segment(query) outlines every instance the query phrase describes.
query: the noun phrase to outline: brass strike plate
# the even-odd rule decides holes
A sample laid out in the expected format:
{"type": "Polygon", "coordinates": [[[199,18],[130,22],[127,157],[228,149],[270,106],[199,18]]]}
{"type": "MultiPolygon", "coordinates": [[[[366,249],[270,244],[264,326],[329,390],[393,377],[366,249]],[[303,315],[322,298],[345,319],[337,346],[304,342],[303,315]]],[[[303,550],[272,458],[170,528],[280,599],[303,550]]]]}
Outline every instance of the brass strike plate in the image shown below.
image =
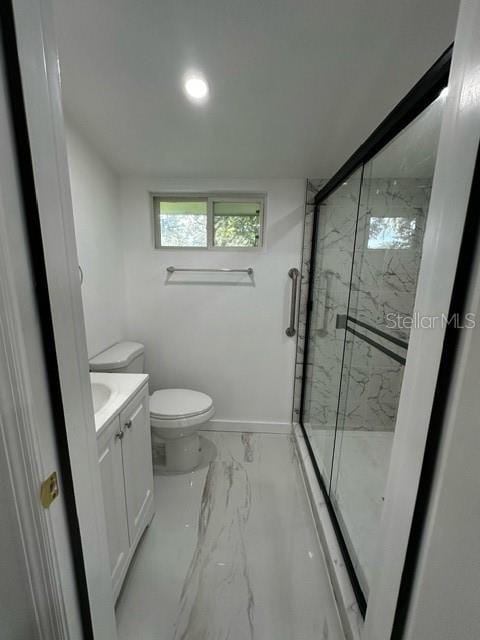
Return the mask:
{"type": "Polygon", "coordinates": [[[41,503],[44,508],[49,508],[54,499],[59,495],[59,489],[57,475],[56,471],[43,481],[41,485],[40,498],[41,503]]]}

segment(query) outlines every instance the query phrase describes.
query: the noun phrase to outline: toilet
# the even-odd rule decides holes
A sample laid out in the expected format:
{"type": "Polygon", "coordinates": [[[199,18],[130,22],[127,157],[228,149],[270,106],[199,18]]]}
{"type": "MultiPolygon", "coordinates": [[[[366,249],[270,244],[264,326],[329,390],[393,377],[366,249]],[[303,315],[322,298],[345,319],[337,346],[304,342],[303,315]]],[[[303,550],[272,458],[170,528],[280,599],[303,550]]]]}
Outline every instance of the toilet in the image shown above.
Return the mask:
{"type": "MultiPolygon", "coordinates": [[[[201,453],[199,431],[202,427],[214,414],[213,400],[206,394],[198,391],[180,388],[155,390],[150,397],[150,419],[154,448],[159,439],[163,446],[162,465],[162,471],[169,473],[188,472],[198,467],[201,461],[201,453]]],[[[144,346],[139,342],[125,341],[113,345],[90,360],[90,370],[97,372],[130,373],[144,373],[144,346]]]]}

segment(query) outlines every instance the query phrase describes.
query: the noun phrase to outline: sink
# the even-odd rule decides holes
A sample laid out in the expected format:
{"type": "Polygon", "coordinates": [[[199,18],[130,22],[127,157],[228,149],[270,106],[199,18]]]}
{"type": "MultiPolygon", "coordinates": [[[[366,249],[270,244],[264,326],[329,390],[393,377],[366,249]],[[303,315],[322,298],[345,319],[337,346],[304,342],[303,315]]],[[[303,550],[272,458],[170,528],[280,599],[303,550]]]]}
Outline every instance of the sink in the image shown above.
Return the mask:
{"type": "Polygon", "coordinates": [[[148,383],[148,375],[135,373],[94,372],[90,372],[90,381],[94,412],[95,429],[97,437],[102,431],[111,421],[127,405],[130,400],[140,389],[140,388],[148,383]]]}
{"type": "Polygon", "coordinates": [[[96,382],[92,382],[91,384],[94,412],[95,414],[99,412],[106,404],[110,398],[112,394],[112,389],[105,384],[96,382]]]}

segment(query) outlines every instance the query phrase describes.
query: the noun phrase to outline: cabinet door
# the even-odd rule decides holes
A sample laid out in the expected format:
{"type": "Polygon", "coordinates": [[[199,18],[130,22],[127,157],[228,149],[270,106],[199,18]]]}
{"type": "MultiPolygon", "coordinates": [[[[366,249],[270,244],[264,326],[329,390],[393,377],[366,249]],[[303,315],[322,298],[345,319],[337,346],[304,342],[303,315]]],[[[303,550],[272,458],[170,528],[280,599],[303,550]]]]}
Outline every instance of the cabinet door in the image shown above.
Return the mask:
{"type": "Polygon", "coordinates": [[[120,435],[120,421],[118,416],[101,436],[98,441],[99,465],[101,477],[110,561],[110,566],[113,590],[116,595],[122,578],[129,551],[129,546],[128,526],[125,501],[125,492],[122,453],[122,440],[120,435]]]}
{"type": "Polygon", "coordinates": [[[146,386],[132,401],[120,415],[121,424],[124,432],[123,449],[124,470],[128,525],[131,545],[136,544],[142,528],[146,524],[145,519],[153,498],[153,475],[148,390],[146,386]]]}

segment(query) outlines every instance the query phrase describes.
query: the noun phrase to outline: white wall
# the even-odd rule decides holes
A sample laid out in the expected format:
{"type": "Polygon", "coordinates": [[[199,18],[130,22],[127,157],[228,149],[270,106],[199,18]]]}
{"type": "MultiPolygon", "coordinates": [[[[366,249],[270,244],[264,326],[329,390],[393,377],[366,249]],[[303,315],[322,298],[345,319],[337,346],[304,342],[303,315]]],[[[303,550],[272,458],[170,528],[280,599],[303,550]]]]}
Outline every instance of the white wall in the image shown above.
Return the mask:
{"type": "Polygon", "coordinates": [[[72,124],[67,122],[67,147],[71,184],[75,229],[79,260],[84,276],[82,291],[87,339],[88,355],[92,356],[124,337],[124,306],[123,265],[119,205],[119,182],[117,176],[72,124]]]}
{"type": "MultiPolygon", "coordinates": [[[[216,408],[216,419],[223,421],[291,423],[294,372],[295,338],[286,337],[290,299],[290,281],[286,274],[291,266],[299,267],[304,217],[305,182],[301,180],[173,180],[130,178],[121,181],[121,195],[126,283],[127,336],[146,345],[146,367],[151,376],[151,389],[166,387],[187,387],[204,391],[213,397],[216,408]],[[154,249],[149,191],[166,192],[202,191],[262,192],[267,194],[265,244],[259,252],[154,249]],[[254,267],[255,286],[237,286],[211,284],[212,275],[201,277],[210,284],[166,284],[166,269],[169,265],[199,267],[254,267]]],[[[187,281],[191,276],[175,274],[175,281],[187,281]]],[[[233,282],[249,282],[245,276],[234,276],[233,282]]]]}
{"type": "MultiPolygon", "coordinates": [[[[305,186],[304,180],[171,180],[136,178],[119,179],[72,123],[67,123],[67,143],[79,261],[84,273],[83,298],[89,357],[124,337],[145,343],[147,371],[151,374],[151,389],[180,385],[203,390],[214,397],[217,421],[268,422],[286,424],[291,420],[294,371],[295,339],[286,337],[290,299],[290,281],[286,273],[291,266],[299,267],[303,229],[305,186]],[[154,250],[149,191],[222,191],[267,193],[264,248],[256,252],[177,250],[154,250]],[[166,267],[171,264],[176,266],[241,267],[252,266],[255,271],[254,287],[212,283],[216,276],[205,276],[206,284],[166,284],[166,267]]],[[[242,285],[250,283],[250,278],[234,276],[226,279],[242,285]]],[[[175,276],[172,280],[184,282],[188,278],[175,276]]]]}

